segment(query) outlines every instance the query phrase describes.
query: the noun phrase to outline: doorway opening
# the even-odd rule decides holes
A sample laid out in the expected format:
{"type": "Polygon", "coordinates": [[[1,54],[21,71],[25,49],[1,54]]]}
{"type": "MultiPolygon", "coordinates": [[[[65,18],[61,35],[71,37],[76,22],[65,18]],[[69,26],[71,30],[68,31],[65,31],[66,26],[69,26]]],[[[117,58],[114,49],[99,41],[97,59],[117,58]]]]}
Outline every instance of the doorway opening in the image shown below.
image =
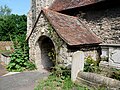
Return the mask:
{"type": "Polygon", "coordinates": [[[51,39],[49,37],[43,36],[41,37],[43,38],[39,40],[40,43],[39,44],[41,52],[41,63],[43,67],[43,69],[48,70],[48,71],[52,70],[53,66],[54,68],[56,57],[55,52],[55,48],[53,43],[51,39]]]}

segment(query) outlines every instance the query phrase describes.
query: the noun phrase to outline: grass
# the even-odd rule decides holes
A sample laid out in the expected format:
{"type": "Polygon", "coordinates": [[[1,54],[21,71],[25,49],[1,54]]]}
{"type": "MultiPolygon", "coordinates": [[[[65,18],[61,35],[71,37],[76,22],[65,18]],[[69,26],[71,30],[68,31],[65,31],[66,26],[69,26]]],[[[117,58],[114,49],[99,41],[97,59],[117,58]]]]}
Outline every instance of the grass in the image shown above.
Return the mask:
{"type": "Polygon", "coordinates": [[[70,77],[65,78],[63,77],[57,77],[53,75],[50,75],[47,80],[44,80],[40,81],[38,86],[34,88],[36,89],[33,90],[91,90],[86,87],[81,86],[77,85],[72,82],[70,77]]]}

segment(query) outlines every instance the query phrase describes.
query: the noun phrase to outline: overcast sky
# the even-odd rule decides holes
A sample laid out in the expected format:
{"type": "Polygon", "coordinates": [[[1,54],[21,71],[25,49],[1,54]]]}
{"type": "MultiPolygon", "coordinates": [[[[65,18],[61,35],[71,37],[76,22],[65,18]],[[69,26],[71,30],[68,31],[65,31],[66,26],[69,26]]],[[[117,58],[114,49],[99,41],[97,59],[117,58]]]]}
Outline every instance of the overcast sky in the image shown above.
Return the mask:
{"type": "Polygon", "coordinates": [[[6,5],[11,9],[12,9],[12,13],[15,14],[24,15],[22,14],[27,14],[28,10],[29,12],[30,6],[30,0],[0,0],[0,5],[3,5],[1,6],[6,5]]]}

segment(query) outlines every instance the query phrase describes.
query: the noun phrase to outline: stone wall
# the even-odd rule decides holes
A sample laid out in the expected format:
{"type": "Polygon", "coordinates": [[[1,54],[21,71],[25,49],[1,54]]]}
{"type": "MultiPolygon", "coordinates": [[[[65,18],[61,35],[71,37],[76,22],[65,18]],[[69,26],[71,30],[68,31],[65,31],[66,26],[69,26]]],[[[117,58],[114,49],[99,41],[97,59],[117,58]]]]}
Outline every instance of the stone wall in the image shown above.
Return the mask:
{"type": "Polygon", "coordinates": [[[31,7],[27,15],[27,37],[28,37],[37,19],[39,14],[40,14],[40,12],[42,8],[46,8],[50,6],[53,2],[55,0],[31,0],[31,7]]]}
{"type": "Polygon", "coordinates": [[[103,42],[102,43],[102,44],[106,44],[106,45],[108,49],[107,48],[108,54],[107,52],[108,56],[107,55],[108,59],[108,62],[107,62],[109,66],[113,66],[112,67],[120,69],[120,60],[119,56],[120,52],[120,47],[116,46],[113,45],[118,44],[120,44],[120,7],[115,7],[117,8],[112,8],[101,10],[96,11],[96,10],[89,11],[83,12],[86,14],[82,17],[79,17],[82,23],[83,22],[86,26],[87,24],[87,28],[88,28],[92,31],[99,37],[101,38],[103,42]],[[109,46],[111,44],[112,45],[114,46],[109,46]],[[108,46],[107,45],[108,44],[109,44],[108,46]]]}
{"type": "Polygon", "coordinates": [[[13,51],[14,50],[13,47],[13,43],[10,41],[0,41],[0,61],[4,61],[2,62],[6,61],[6,62],[8,61],[4,60],[5,59],[1,57],[3,52],[4,53],[6,53],[4,52],[9,53],[9,51],[13,51]]]}
{"type": "MultiPolygon", "coordinates": [[[[106,57],[108,58],[108,62],[105,62],[105,66],[107,63],[108,65],[116,68],[120,68],[120,58],[119,60],[120,47],[118,46],[120,43],[120,7],[119,5],[120,3],[116,1],[111,3],[108,1],[109,2],[104,2],[92,5],[87,6],[80,8],[74,9],[75,13],[73,14],[67,12],[70,16],[70,14],[76,16],[80,19],[81,23],[83,23],[86,27],[87,28],[91,30],[93,32],[99,37],[102,39],[102,45],[104,45],[104,47],[107,47],[107,53],[106,57]],[[111,57],[111,52],[113,52],[113,53],[111,57]]],[[[104,53],[106,53],[103,48],[101,51],[103,56],[104,53]]]]}
{"type": "Polygon", "coordinates": [[[27,15],[27,36],[26,34],[27,38],[30,34],[32,30],[33,25],[32,20],[32,10],[29,10],[28,14],[27,15]]]}
{"type": "Polygon", "coordinates": [[[99,45],[93,45],[95,44],[91,45],[82,45],[75,47],[77,46],[71,46],[73,47],[69,46],[68,47],[69,51],[71,52],[75,52],[80,51],[84,52],[84,56],[86,59],[89,55],[93,60],[99,60],[100,54],[101,56],[101,49],[99,45]]]}
{"type": "Polygon", "coordinates": [[[13,50],[13,43],[10,41],[0,41],[0,51],[11,50],[9,51],[13,50]]]}
{"type": "MultiPolygon", "coordinates": [[[[99,10],[95,9],[91,9],[87,11],[88,10],[84,11],[82,11],[76,15],[79,16],[80,19],[82,23],[84,23],[87,27],[89,29],[92,31],[99,37],[103,40],[103,43],[112,44],[120,44],[120,7],[116,7],[116,8],[98,9],[99,10]],[[81,12],[84,15],[82,16],[81,17],[81,12]]],[[[93,7],[88,7],[91,8],[93,7]]]]}
{"type": "Polygon", "coordinates": [[[8,65],[10,61],[10,54],[13,54],[10,52],[4,52],[0,54],[1,59],[0,60],[0,61],[4,62],[4,64],[8,65]]]}
{"type": "Polygon", "coordinates": [[[33,0],[36,1],[36,7],[33,7],[35,9],[36,8],[36,13],[35,11],[36,15],[36,20],[38,16],[38,15],[40,12],[42,8],[47,8],[52,4],[54,0],[33,0]]]}

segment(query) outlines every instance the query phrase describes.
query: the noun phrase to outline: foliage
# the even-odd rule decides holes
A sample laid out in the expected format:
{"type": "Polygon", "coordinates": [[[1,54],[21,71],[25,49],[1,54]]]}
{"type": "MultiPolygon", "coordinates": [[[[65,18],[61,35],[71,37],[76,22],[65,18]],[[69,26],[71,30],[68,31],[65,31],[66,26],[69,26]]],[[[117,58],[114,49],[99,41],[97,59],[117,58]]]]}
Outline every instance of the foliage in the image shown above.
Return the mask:
{"type": "Polygon", "coordinates": [[[61,60],[56,60],[56,56],[58,55],[58,50],[59,52],[62,45],[59,39],[60,38],[55,38],[53,34],[54,34],[54,31],[51,25],[49,23],[48,25],[48,29],[47,29],[50,37],[56,39],[54,40],[57,47],[57,54],[54,49],[50,49],[52,50],[49,52],[48,51],[48,55],[50,59],[54,64],[54,67],[52,69],[52,74],[57,76],[58,77],[64,77],[64,78],[68,76],[70,76],[70,69],[68,69],[64,66],[59,64],[63,64],[61,60]]]}
{"type": "MultiPolygon", "coordinates": [[[[13,54],[11,54],[11,60],[8,66],[7,67],[8,71],[22,71],[27,69],[28,70],[32,70],[36,68],[35,66],[36,65],[32,63],[34,62],[30,62],[29,59],[29,52],[28,52],[29,50],[27,41],[25,40],[26,38],[26,30],[27,32],[26,27],[27,29],[26,20],[26,16],[24,15],[20,16],[16,15],[12,15],[6,18],[9,20],[13,20],[13,22],[15,26],[12,27],[13,23],[10,27],[10,28],[8,27],[8,31],[11,27],[11,29],[14,29],[13,32],[11,32],[12,30],[9,32],[9,36],[11,36],[7,38],[5,35],[4,37],[6,37],[8,41],[10,38],[11,42],[12,40],[14,44],[14,50],[15,50],[13,54]]],[[[5,26],[4,28],[6,31],[7,29],[5,29],[5,26]]]]}
{"type": "Polygon", "coordinates": [[[111,72],[112,72],[110,76],[111,78],[115,79],[120,80],[120,70],[113,68],[112,67],[111,72]]]}
{"type": "Polygon", "coordinates": [[[98,73],[107,77],[115,79],[120,80],[120,70],[112,67],[99,67],[100,71],[98,73]]]}
{"type": "Polygon", "coordinates": [[[34,90],[90,90],[88,89],[87,88],[87,87],[80,86],[75,84],[71,81],[70,77],[68,77],[64,79],[63,79],[59,77],[53,76],[55,75],[50,75],[47,80],[45,80],[41,81],[37,87],[36,86],[34,90]]]}
{"type": "Polygon", "coordinates": [[[47,28],[49,35],[52,35],[53,33],[53,29],[51,25],[49,24],[48,23],[48,28],[47,28]]]}
{"type": "Polygon", "coordinates": [[[11,14],[13,15],[4,16],[0,16],[0,41],[10,41],[10,35],[11,37],[11,38],[15,38],[17,34],[18,35],[26,34],[27,29],[26,31],[27,25],[27,17],[24,15],[19,15],[21,16],[17,15],[11,14]]]}
{"type": "Polygon", "coordinates": [[[56,54],[54,48],[50,48],[52,49],[48,52],[48,56],[51,61],[55,64],[56,62],[56,54]]]}
{"type": "Polygon", "coordinates": [[[28,45],[25,39],[26,38],[27,24],[27,19],[26,15],[19,15],[9,14],[11,13],[11,9],[8,6],[4,5],[6,6],[1,6],[0,9],[0,41],[13,41],[14,45],[14,51],[12,55],[11,53],[11,58],[10,58],[11,60],[8,66],[7,67],[8,70],[11,71],[22,71],[27,69],[30,70],[35,69],[35,65],[31,62],[29,60],[28,49],[29,51],[28,45]]]}
{"type": "Polygon", "coordinates": [[[84,70],[86,72],[98,72],[99,71],[99,67],[97,65],[97,61],[93,60],[90,56],[85,59],[84,70]]]}
{"type": "Polygon", "coordinates": [[[0,6],[0,15],[10,15],[12,10],[6,5],[2,6],[0,6]]]}
{"type": "Polygon", "coordinates": [[[62,65],[60,65],[60,60],[56,60],[56,54],[54,49],[52,49],[48,54],[48,55],[50,59],[54,64],[54,67],[52,67],[52,74],[58,77],[60,77],[64,78],[71,75],[70,72],[71,72],[69,68],[68,70],[67,67],[62,65]]]}
{"type": "Polygon", "coordinates": [[[54,49],[52,49],[48,54],[49,58],[53,61],[54,65],[54,67],[52,69],[52,73],[58,77],[62,77],[60,76],[64,77],[63,76],[65,77],[70,76],[70,69],[67,69],[66,66],[63,66],[63,61],[61,60],[56,60],[56,56],[59,54],[60,48],[61,48],[63,43],[61,41],[59,38],[55,38],[58,37],[54,35],[56,35],[51,25],[49,24],[48,23],[48,28],[47,28],[49,36],[52,38],[53,38],[54,42],[55,40],[55,45],[57,46],[56,50],[57,48],[57,52],[56,53],[54,49]],[[61,64],[62,64],[62,65],[61,66],[61,64]]]}
{"type": "Polygon", "coordinates": [[[100,74],[114,79],[120,80],[120,70],[114,68],[108,67],[98,67],[96,61],[91,58],[92,57],[88,57],[85,59],[85,63],[84,70],[86,72],[91,72],[100,74]]]}
{"type": "Polygon", "coordinates": [[[67,69],[67,67],[59,65],[60,64],[56,64],[53,68],[52,70],[52,74],[58,77],[65,78],[70,76],[71,74],[71,70],[69,69],[67,69]]]}
{"type": "Polygon", "coordinates": [[[25,40],[25,35],[20,35],[22,36],[15,36],[17,37],[13,40],[14,44],[14,51],[15,49],[14,53],[11,54],[11,59],[10,57],[11,60],[7,67],[8,70],[11,71],[20,71],[27,70],[25,69],[31,70],[35,69],[35,63],[34,65],[31,61],[30,63],[28,56],[29,57],[28,51],[29,49],[26,41],[25,40]]]}
{"type": "MultiPolygon", "coordinates": [[[[52,38],[54,39],[52,40],[54,40],[57,47],[57,50],[60,51],[60,47],[61,48],[63,43],[62,40],[63,39],[61,39],[56,35],[54,34],[56,33],[50,24],[48,24],[48,28],[47,28],[49,36],[52,38]]],[[[58,54],[57,52],[56,55],[58,54]]]]}
{"type": "Polygon", "coordinates": [[[63,77],[64,75],[64,78],[71,75],[70,73],[70,69],[67,69],[65,66],[61,65],[60,66],[60,62],[59,64],[60,60],[56,60],[56,55],[55,50],[52,49],[48,54],[48,55],[50,59],[54,64],[54,67],[50,68],[52,69],[52,74],[58,77],[63,77]]]}

